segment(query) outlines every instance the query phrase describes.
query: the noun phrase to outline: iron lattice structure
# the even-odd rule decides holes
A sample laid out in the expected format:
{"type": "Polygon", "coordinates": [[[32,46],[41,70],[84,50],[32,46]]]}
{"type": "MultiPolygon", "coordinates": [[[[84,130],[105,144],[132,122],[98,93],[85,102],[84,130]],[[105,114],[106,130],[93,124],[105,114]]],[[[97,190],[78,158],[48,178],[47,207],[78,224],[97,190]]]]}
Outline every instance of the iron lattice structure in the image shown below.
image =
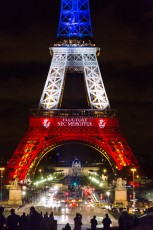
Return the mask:
{"type": "Polygon", "coordinates": [[[40,102],[40,108],[43,108],[47,110],[60,108],[60,103],[62,100],[64,80],[67,71],[82,71],[84,74],[89,104],[91,108],[104,110],[109,108],[109,102],[106,93],[99,67],[96,54],[99,49],[96,47],[75,47],[70,45],[66,47],[55,47],[51,48],[53,55],[52,61],[46,82],[42,96],[40,102]]]}
{"type": "Polygon", "coordinates": [[[27,176],[34,174],[37,167],[42,158],[50,151],[55,148],[66,143],[77,141],[96,149],[107,159],[113,168],[121,169],[126,166],[139,166],[132,152],[120,130],[117,116],[115,112],[111,110],[100,71],[97,59],[97,53],[99,50],[91,40],[92,36],[89,8],[89,0],[61,0],[61,7],[60,20],[58,30],[58,35],[59,41],[50,50],[52,57],[50,68],[40,101],[38,111],[31,114],[30,119],[30,124],[28,129],[13,155],[8,164],[9,180],[13,180],[17,177],[19,181],[24,181],[27,176]],[[66,73],[68,72],[83,72],[86,88],[90,110],[61,110],[60,107],[62,99],[66,73]]]}
{"type": "Polygon", "coordinates": [[[106,158],[112,167],[112,168],[121,169],[125,166],[136,166],[137,162],[131,150],[121,132],[119,129],[118,120],[115,111],[110,110],[106,111],[96,110],[54,110],[46,111],[42,110],[44,111],[39,111],[39,114],[33,113],[30,118],[30,123],[29,128],[27,132],[24,136],[9,163],[10,175],[10,179],[18,178],[21,182],[25,179],[27,175],[31,175],[35,173],[35,171],[41,160],[48,152],[57,147],[66,143],[77,141],[96,149],[106,158]]]}
{"type": "Polygon", "coordinates": [[[89,2],[88,0],[62,0],[61,2],[61,6],[60,17],[57,35],[58,38],[79,38],[92,37],[92,30],[90,17],[89,2]]]}

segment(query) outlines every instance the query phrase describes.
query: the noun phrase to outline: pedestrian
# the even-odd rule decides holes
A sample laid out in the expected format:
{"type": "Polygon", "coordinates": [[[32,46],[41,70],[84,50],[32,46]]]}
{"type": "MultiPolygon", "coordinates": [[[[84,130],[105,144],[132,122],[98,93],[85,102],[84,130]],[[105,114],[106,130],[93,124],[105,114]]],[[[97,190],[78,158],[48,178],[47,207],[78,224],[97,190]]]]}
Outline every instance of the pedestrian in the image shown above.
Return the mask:
{"type": "Polygon", "coordinates": [[[40,229],[43,230],[50,230],[54,228],[51,228],[51,222],[49,218],[47,211],[44,215],[44,217],[43,217],[41,222],[40,225],[40,229]]]}
{"type": "Polygon", "coordinates": [[[28,217],[27,217],[25,212],[24,211],[20,218],[19,227],[20,230],[24,230],[28,229],[29,224],[29,220],[28,217]]]}
{"type": "Polygon", "coordinates": [[[68,222],[65,226],[64,230],[71,230],[71,227],[68,222]]]}
{"type": "Polygon", "coordinates": [[[49,216],[51,221],[53,222],[54,220],[54,215],[52,210],[49,216]]]}
{"type": "Polygon", "coordinates": [[[131,224],[130,217],[127,211],[122,211],[121,215],[120,215],[118,220],[119,228],[121,230],[128,230],[129,229],[131,224]]]}
{"type": "Polygon", "coordinates": [[[80,213],[76,213],[76,215],[74,219],[74,230],[81,230],[82,222],[82,215],[80,213]]]}
{"type": "Polygon", "coordinates": [[[110,219],[108,214],[106,214],[105,217],[102,222],[103,226],[103,229],[106,230],[110,230],[110,226],[112,222],[111,219],[110,219]]]}
{"type": "Polygon", "coordinates": [[[90,221],[91,225],[91,229],[94,230],[96,229],[97,223],[96,216],[94,215],[92,219],[90,221]]]}
{"type": "Polygon", "coordinates": [[[20,216],[15,213],[15,209],[12,208],[10,211],[10,215],[7,217],[6,222],[6,226],[8,230],[15,230],[19,229],[20,217],[20,216]]]}
{"type": "Polygon", "coordinates": [[[40,224],[42,220],[42,218],[40,214],[40,213],[37,212],[33,206],[30,208],[30,215],[29,219],[30,217],[29,222],[30,226],[30,230],[39,230],[40,228],[40,224]]]}
{"type": "Polygon", "coordinates": [[[55,221],[53,212],[52,210],[49,216],[49,218],[51,229],[56,229],[56,221],[55,221]]]}
{"type": "Polygon", "coordinates": [[[5,223],[6,225],[6,219],[3,214],[4,210],[4,207],[0,207],[0,230],[3,230],[4,228],[5,223]]]}

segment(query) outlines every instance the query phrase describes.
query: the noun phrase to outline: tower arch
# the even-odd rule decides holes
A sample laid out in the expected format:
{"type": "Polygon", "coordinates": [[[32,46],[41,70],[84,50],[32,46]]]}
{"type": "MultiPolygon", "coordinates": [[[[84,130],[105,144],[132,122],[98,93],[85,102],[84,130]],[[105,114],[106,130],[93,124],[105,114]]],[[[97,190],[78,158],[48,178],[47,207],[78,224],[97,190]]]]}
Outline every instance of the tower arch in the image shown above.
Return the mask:
{"type": "MultiPolygon", "coordinates": [[[[27,171],[27,172],[24,173],[27,175],[29,175],[33,177],[35,175],[36,171],[39,166],[39,165],[43,159],[48,153],[57,148],[62,146],[63,145],[69,145],[71,142],[73,145],[74,141],[75,140],[63,140],[60,142],[55,142],[55,144],[50,145],[43,150],[39,153],[37,155],[33,161],[32,162],[27,171]]],[[[90,150],[90,148],[91,148],[97,151],[97,153],[99,153],[106,159],[110,166],[113,172],[117,171],[116,170],[116,165],[112,158],[110,157],[109,153],[108,153],[102,149],[98,146],[93,143],[89,142],[85,140],[79,140],[77,139],[78,144],[88,146],[90,150]]],[[[75,143],[76,145],[76,140],[75,143]]]]}

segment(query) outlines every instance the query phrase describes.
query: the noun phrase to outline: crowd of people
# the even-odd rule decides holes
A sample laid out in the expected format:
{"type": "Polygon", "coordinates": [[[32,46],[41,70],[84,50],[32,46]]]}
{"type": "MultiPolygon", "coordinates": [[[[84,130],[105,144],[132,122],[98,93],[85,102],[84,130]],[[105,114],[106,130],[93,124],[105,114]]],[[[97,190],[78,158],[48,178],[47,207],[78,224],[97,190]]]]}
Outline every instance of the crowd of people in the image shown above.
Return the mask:
{"type": "MultiPolygon", "coordinates": [[[[0,230],[6,230],[4,229],[13,230],[57,230],[57,222],[54,218],[53,212],[51,211],[50,215],[46,212],[43,216],[43,214],[36,211],[35,207],[32,206],[30,209],[30,213],[26,215],[25,211],[21,216],[20,216],[15,213],[15,209],[12,208],[10,211],[10,215],[6,218],[3,214],[4,210],[4,207],[0,207],[0,230]]],[[[131,229],[131,227],[137,224],[137,220],[138,220],[136,217],[131,219],[129,214],[126,211],[122,212],[118,220],[119,227],[117,228],[120,230],[127,230],[131,229]]],[[[82,220],[82,216],[80,213],[76,213],[76,215],[74,218],[74,230],[81,230],[82,224],[83,226],[82,220]]],[[[111,227],[112,222],[108,214],[105,214],[105,216],[102,221],[103,226],[103,230],[109,230],[111,227]]],[[[96,230],[97,228],[98,223],[95,214],[91,220],[90,219],[91,230],[96,230]]],[[[62,230],[71,230],[71,227],[68,222],[62,230]]]]}
{"type": "Polygon", "coordinates": [[[38,213],[35,208],[35,207],[32,206],[30,209],[30,214],[28,215],[27,216],[25,212],[20,216],[15,213],[15,209],[12,208],[10,211],[10,214],[6,219],[3,214],[4,210],[4,208],[2,207],[0,207],[0,230],[6,230],[4,229],[13,230],[56,230],[57,228],[57,223],[55,219],[54,221],[54,216],[52,211],[49,215],[47,212],[46,212],[43,217],[42,213],[38,213]]]}

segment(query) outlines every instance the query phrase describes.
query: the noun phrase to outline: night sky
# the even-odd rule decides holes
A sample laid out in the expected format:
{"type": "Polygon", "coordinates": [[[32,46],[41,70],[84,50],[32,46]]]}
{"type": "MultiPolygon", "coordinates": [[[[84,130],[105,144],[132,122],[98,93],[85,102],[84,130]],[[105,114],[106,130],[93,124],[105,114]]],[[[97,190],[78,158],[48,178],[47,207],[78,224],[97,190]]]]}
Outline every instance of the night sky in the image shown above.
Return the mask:
{"type": "MultiPolygon", "coordinates": [[[[153,0],[91,0],[91,14],[94,39],[97,46],[101,48],[101,54],[99,58],[99,63],[107,94],[112,108],[119,110],[120,127],[135,155],[139,161],[144,163],[149,168],[153,162],[153,149],[152,145],[153,141],[153,75],[153,0]]],[[[51,58],[49,52],[49,47],[55,43],[59,16],[60,4],[60,0],[6,0],[0,2],[0,102],[0,154],[10,158],[25,132],[28,128],[29,120],[29,110],[33,108],[37,108],[46,79],[50,64],[51,58]]]]}

